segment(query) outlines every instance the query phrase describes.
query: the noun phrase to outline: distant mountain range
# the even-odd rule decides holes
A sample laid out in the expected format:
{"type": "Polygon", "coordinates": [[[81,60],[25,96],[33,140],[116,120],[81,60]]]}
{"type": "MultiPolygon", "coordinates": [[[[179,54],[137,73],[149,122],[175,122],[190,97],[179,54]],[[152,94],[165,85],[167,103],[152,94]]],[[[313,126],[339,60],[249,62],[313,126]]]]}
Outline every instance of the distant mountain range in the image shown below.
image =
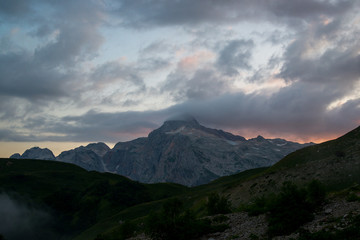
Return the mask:
{"type": "Polygon", "coordinates": [[[53,160],[75,164],[88,170],[116,173],[144,183],[167,182],[179,183],[188,186],[194,186],[207,183],[219,177],[233,174],[249,169],[272,165],[288,154],[296,150],[312,144],[301,144],[280,139],[266,139],[260,136],[247,140],[243,137],[220,130],[208,128],[201,125],[192,116],[185,119],[166,121],[161,127],[153,131],[146,137],[136,139],[131,141],[117,143],[112,150],[105,143],[94,143],[63,152],[56,158],[49,149],[42,149],[37,147],[26,150],[23,155],[15,154],[9,158],[19,158],[53,160]]]}
{"type": "MultiPolygon", "coordinates": [[[[326,199],[318,208],[310,213],[315,217],[289,235],[277,237],[275,239],[296,239],[301,234],[306,234],[301,239],[358,239],[360,226],[360,126],[352,131],[336,139],[294,151],[270,167],[257,168],[220,178],[207,184],[191,188],[172,183],[143,184],[115,174],[86,171],[76,165],[55,161],[0,159],[0,209],[3,213],[2,219],[11,219],[0,226],[0,234],[6,239],[75,239],[79,240],[98,239],[114,239],[124,232],[124,228],[135,227],[137,234],[144,232],[149,216],[167,204],[169,199],[177,199],[189,210],[202,218],[209,215],[206,209],[206,203],[214,193],[218,193],[230,201],[236,212],[226,215],[225,222],[230,228],[223,231],[193,239],[229,239],[229,235],[232,239],[268,239],[267,232],[270,222],[269,211],[258,216],[250,216],[244,210],[262,211],[274,205],[274,200],[278,200],[282,193],[297,193],[276,209],[287,216],[294,215],[303,216],[295,213],[303,208],[290,204],[299,203],[300,199],[316,198],[319,189],[327,190],[326,199]],[[315,195],[305,195],[314,179],[321,184],[312,189],[315,195]],[[295,188],[283,188],[286,186],[295,186],[295,188]]],[[[176,152],[180,154],[185,147],[199,148],[194,142],[199,138],[208,143],[217,140],[236,142],[238,146],[257,143],[258,147],[263,144],[285,144],[275,142],[280,140],[269,140],[258,138],[247,140],[241,138],[230,140],[239,136],[228,135],[221,131],[202,127],[195,121],[169,121],[147,137],[124,143],[120,143],[111,150],[102,144],[92,144],[65,152],[63,156],[70,156],[80,162],[84,162],[83,154],[103,156],[101,162],[107,168],[119,166],[119,162],[108,166],[106,160],[112,154],[120,153],[126,156],[145,156],[138,154],[157,145],[156,136],[167,143],[149,153],[149,160],[157,151],[174,147],[170,147],[176,138],[185,139],[189,138],[185,146],[176,152]]],[[[35,154],[39,157],[47,156],[49,150],[36,148],[22,155],[35,154]]],[[[171,150],[160,155],[166,157],[176,150],[171,150]]],[[[210,166],[203,163],[204,168],[210,166]]]]}

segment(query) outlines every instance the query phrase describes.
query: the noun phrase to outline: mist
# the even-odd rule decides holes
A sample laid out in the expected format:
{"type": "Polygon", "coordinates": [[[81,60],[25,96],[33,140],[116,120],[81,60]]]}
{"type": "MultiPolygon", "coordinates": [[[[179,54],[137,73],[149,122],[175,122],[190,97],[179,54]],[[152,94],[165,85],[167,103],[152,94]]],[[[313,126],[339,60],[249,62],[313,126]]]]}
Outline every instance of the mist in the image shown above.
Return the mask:
{"type": "Polygon", "coordinates": [[[55,236],[57,235],[52,231],[52,227],[54,223],[53,217],[45,211],[31,204],[17,198],[6,193],[0,193],[0,234],[7,240],[21,240],[25,239],[29,240],[56,239],[60,238],[55,236]]]}

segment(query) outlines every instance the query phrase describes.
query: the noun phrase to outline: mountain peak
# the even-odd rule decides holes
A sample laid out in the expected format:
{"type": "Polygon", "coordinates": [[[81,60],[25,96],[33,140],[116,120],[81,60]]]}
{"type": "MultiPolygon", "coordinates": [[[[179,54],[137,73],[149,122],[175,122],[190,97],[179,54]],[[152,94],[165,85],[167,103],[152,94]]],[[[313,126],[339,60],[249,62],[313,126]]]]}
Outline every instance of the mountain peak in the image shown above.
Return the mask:
{"type": "Polygon", "coordinates": [[[55,158],[55,157],[52,152],[52,151],[47,148],[34,147],[29,149],[27,149],[20,157],[20,154],[12,155],[11,158],[32,159],[49,160],[54,160],[55,158]]]}
{"type": "Polygon", "coordinates": [[[169,131],[175,130],[181,127],[196,128],[200,128],[201,126],[199,123],[193,116],[183,114],[185,115],[179,115],[175,117],[170,118],[164,122],[164,123],[160,128],[161,130],[166,132],[169,131]]]}
{"type": "Polygon", "coordinates": [[[256,137],[256,140],[261,141],[265,140],[265,138],[263,136],[259,135],[256,137]]]}

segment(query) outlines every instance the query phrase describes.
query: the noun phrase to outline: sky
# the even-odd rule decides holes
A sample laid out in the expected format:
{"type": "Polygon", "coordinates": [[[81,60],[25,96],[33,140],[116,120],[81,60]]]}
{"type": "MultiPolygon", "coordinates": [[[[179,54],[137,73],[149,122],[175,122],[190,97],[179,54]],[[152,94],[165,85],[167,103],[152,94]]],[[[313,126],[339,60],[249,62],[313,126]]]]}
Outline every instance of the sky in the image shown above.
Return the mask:
{"type": "Polygon", "coordinates": [[[249,138],[261,135],[267,138],[281,138],[301,142],[320,142],[338,137],[360,125],[360,1],[344,0],[135,0],[0,0],[0,157],[8,157],[14,152],[22,153],[28,148],[34,146],[47,147],[57,153],[91,142],[105,142],[111,146],[117,142],[130,140],[147,135],[150,131],[159,127],[166,120],[182,114],[191,114],[204,126],[221,129],[249,138]]]}

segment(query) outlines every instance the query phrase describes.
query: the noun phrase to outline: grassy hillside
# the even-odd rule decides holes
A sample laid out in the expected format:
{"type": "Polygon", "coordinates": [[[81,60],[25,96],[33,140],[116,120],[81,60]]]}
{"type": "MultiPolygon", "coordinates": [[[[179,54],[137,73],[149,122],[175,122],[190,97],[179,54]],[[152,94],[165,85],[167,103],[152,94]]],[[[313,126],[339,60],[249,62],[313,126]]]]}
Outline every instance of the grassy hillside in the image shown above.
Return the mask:
{"type": "MultiPolygon", "coordinates": [[[[154,201],[183,193],[187,191],[186,187],[175,184],[151,184],[147,185],[132,181],[124,177],[118,175],[107,173],[89,172],[81,168],[71,164],[63,163],[52,161],[17,159],[0,159],[0,191],[15,198],[19,201],[30,203],[47,212],[56,218],[56,226],[54,230],[56,233],[63,232],[67,235],[73,236],[96,224],[129,207],[146,202],[154,201]]],[[[118,223],[113,221],[108,222],[108,226],[116,225],[118,223]]]]}
{"type": "Polygon", "coordinates": [[[360,126],[352,131],[337,139],[304,148],[296,151],[290,154],[271,167],[251,178],[232,188],[227,190],[225,193],[231,195],[232,200],[238,205],[242,202],[246,202],[259,196],[266,195],[278,191],[284,182],[289,181],[302,185],[315,179],[323,182],[328,191],[338,191],[360,183],[360,126]]]}
{"type": "Polygon", "coordinates": [[[57,220],[55,231],[65,233],[66,238],[80,240],[94,239],[100,234],[106,239],[119,239],[124,225],[118,224],[125,221],[141,227],[150,213],[159,211],[168,199],[177,198],[182,202],[185,209],[189,209],[197,217],[206,216],[207,212],[206,206],[209,194],[216,193],[229,199],[234,209],[254,199],[280,192],[284,182],[290,181],[300,186],[308,183],[315,179],[323,183],[328,191],[337,191],[345,189],[360,183],[360,128],[358,128],[337,139],[302,149],[290,154],[273,166],[268,168],[253,169],[230,176],[220,178],[208,184],[192,188],[188,188],[180,185],[167,183],[157,184],[142,184],[118,175],[107,173],[89,172],[74,165],[52,161],[30,160],[0,159],[0,190],[26,201],[34,203],[52,214],[57,220]]]}
{"type": "Polygon", "coordinates": [[[190,189],[181,185],[168,183],[148,184],[142,184],[118,175],[107,173],[90,172],[71,164],[52,161],[21,159],[0,159],[0,191],[11,195],[24,201],[33,203],[56,217],[58,226],[53,231],[66,232],[70,239],[94,239],[98,234],[116,232],[120,221],[143,219],[152,211],[161,209],[162,204],[169,198],[174,197],[181,199],[186,207],[195,209],[199,217],[205,215],[204,204],[209,194],[213,192],[221,193],[225,190],[254,175],[265,170],[265,168],[250,170],[231,176],[219,179],[209,184],[190,189]]]}

